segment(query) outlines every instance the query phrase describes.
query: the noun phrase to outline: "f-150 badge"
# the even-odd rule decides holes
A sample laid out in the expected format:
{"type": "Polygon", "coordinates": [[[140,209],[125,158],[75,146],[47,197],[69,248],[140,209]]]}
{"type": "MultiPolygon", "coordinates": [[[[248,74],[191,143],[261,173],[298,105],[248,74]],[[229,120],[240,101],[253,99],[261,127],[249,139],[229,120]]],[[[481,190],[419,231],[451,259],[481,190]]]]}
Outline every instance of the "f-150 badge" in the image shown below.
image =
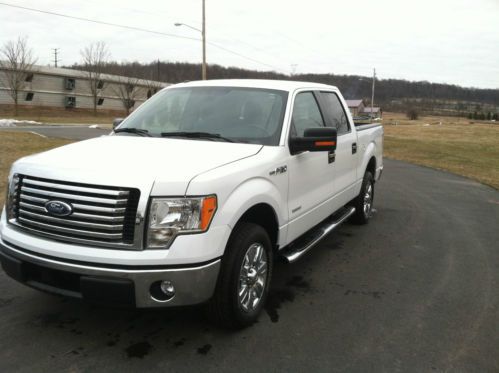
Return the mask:
{"type": "Polygon", "coordinates": [[[269,172],[269,175],[272,176],[273,176],[287,172],[287,166],[285,165],[286,166],[281,166],[269,172]]]}

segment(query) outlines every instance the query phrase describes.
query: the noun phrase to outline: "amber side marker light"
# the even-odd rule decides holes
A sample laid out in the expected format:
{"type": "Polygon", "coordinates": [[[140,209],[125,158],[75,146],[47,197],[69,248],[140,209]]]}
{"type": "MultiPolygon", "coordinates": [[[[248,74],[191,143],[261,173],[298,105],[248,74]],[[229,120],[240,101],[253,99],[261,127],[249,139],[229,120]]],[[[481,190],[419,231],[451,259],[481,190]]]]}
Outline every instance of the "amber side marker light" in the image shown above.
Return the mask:
{"type": "Polygon", "coordinates": [[[216,196],[212,196],[204,198],[201,210],[201,215],[200,230],[205,231],[208,227],[209,226],[217,208],[217,200],[216,196]]]}
{"type": "Polygon", "coordinates": [[[315,144],[315,146],[334,146],[336,143],[333,141],[316,141],[315,144]]]}

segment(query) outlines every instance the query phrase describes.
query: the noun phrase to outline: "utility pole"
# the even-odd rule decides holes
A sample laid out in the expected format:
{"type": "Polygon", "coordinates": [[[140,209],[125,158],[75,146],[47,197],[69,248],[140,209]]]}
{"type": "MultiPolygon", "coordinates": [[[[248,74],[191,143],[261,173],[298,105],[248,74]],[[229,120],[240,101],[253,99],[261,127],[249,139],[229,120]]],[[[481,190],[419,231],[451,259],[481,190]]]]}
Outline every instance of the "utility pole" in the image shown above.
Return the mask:
{"type": "Polygon", "coordinates": [[[373,119],[373,115],[374,115],[373,111],[374,103],[374,95],[375,87],[376,71],[374,67],[373,72],[372,89],[371,109],[371,120],[373,119]]]}
{"type": "Polygon", "coordinates": [[[201,30],[195,27],[191,26],[187,24],[178,22],[174,23],[175,26],[184,26],[192,29],[196,31],[201,33],[202,39],[202,80],[206,80],[207,78],[207,74],[206,51],[206,25],[205,4],[205,0],[202,0],[202,26],[201,30]]]}
{"type": "Polygon", "coordinates": [[[202,70],[202,80],[206,80],[207,78],[206,55],[206,28],[205,7],[205,0],[202,0],[202,49],[203,53],[202,70]]]}
{"type": "Polygon", "coordinates": [[[160,81],[160,61],[158,58],[157,63],[157,79],[155,80],[160,81]]]}
{"type": "Polygon", "coordinates": [[[58,63],[60,60],[58,58],[58,52],[59,48],[53,48],[54,60],[54,66],[57,67],[58,67],[58,63]]]}

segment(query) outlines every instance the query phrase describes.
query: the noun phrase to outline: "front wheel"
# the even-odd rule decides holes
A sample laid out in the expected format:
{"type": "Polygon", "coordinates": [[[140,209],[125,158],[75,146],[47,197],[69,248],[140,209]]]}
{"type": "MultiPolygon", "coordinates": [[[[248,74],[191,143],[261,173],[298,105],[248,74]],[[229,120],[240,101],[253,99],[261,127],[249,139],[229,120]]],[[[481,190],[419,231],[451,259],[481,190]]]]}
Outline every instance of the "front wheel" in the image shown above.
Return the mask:
{"type": "Polygon", "coordinates": [[[271,278],[273,261],[271,242],[267,233],[261,226],[251,223],[242,222],[237,226],[231,236],[224,256],[214,296],[207,305],[208,316],[211,320],[220,325],[231,328],[240,328],[248,326],[255,322],[263,307],[267,296],[271,278]]]}
{"type": "Polygon", "coordinates": [[[359,224],[367,224],[371,215],[374,198],[374,177],[370,171],[366,171],[363,180],[360,193],[352,202],[352,206],[354,206],[356,210],[352,218],[352,222],[359,224]]]}

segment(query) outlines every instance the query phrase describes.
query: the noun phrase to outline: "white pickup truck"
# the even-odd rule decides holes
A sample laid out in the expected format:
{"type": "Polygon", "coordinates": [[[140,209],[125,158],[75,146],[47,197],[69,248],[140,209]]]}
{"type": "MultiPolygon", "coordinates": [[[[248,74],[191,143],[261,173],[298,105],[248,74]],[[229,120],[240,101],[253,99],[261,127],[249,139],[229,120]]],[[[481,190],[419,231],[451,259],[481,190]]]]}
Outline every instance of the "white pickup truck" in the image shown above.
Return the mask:
{"type": "Polygon", "coordinates": [[[79,142],[20,159],[14,163],[9,174],[7,200],[0,219],[0,255],[3,269],[10,277],[36,289],[95,302],[137,307],[162,307],[205,303],[210,317],[227,327],[244,327],[255,321],[264,304],[271,280],[273,263],[277,257],[293,263],[328,233],[349,217],[358,223],[366,223],[370,217],[375,184],[382,172],[383,128],[377,124],[355,127],[342,95],[336,87],[314,83],[256,80],[214,80],[180,84],[168,87],[151,98],[115,128],[110,135],[79,142]]]}

